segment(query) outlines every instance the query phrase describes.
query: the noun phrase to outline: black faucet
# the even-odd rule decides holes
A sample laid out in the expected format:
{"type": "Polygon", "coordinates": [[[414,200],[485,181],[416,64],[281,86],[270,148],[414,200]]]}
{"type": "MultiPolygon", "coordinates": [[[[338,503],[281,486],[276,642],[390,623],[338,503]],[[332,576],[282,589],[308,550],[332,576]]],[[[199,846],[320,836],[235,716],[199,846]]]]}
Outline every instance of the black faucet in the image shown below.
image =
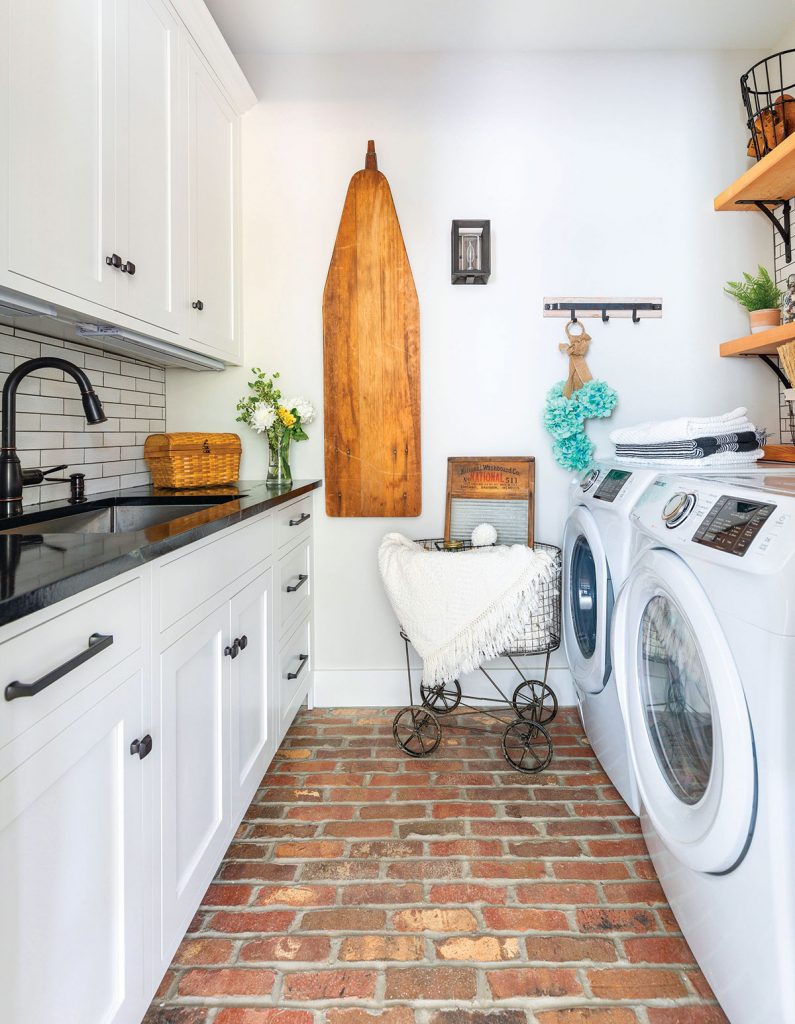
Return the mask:
{"type": "Polygon", "coordinates": [[[20,462],[16,450],[16,395],[20,382],[29,374],[43,368],[58,369],[74,378],[80,390],[86,421],[91,425],[107,421],[101,404],[86,374],[78,367],[67,360],[53,357],[42,357],[25,361],[9,373],[2,390],[2,439],[0,443],[0,519],[22,514],[22,492],[24,484],[35,480],[25,481],[20,462]]]}

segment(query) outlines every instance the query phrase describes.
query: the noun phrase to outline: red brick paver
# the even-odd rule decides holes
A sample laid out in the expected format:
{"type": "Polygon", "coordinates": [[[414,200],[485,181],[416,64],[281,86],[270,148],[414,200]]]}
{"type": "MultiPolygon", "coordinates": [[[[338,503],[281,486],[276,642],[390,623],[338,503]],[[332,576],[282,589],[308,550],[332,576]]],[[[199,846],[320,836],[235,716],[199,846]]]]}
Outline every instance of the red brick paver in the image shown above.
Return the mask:
{"type": "Polygon", "coordinates": [[[727,1024],[668,908],[635,821],[595,761],[573,710],[564,709],[550,727],[557,751],[549,770],[536,777],[513,772],[502,758],[497,731],[493,737],[448,730],[433,757],[413,761],[393,746],[390,712],[376,709],[328,709],[300,713],[262,784],[147,1014],[144,1024],[727,1024]]]}

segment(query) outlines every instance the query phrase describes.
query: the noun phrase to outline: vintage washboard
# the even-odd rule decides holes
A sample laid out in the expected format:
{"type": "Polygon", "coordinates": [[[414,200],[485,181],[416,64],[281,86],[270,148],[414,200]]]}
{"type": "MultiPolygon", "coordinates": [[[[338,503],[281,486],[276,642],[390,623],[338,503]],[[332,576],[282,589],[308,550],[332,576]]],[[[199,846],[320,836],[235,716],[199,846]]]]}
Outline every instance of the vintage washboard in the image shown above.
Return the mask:
{"type": "Polygon", "coordinates": [[[481,523],[490,523],[497,531],[499,544],[527,544],[532,546],[534,542],[534,478],[535,466],[533,457],[505,457],[483,458],[452,457],[448,459],[448,470],[445,527],[445,540],[469,540],[473,529],[481,523]]]}
{"type": "Polygon", "coordinates": [[[349,184],[323,296],[326,509],[329,516],[418,517],[421,507],[419,312],[415,286],[388,182],[378,170],[374,143],[369,141],[365,169],[356,173],[349,184]]]}

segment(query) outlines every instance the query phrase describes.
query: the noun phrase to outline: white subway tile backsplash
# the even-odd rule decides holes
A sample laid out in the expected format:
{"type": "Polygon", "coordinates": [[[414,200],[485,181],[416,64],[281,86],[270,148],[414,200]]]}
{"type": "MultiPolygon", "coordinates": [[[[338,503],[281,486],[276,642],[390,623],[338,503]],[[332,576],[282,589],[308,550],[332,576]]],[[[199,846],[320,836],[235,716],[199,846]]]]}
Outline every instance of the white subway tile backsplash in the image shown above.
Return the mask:
{"type": "MultiPolygon", "coordinates": [[[[31,358],[50,356],[65,358],[85,369],[101,400],[108,418],[105,423],[92,426],[86,424],[78,390],[74,382],[60,370],[45,368],[22,380],[17,397],[17,443],[21,462],[25,468],[68,464],[64,476],[70,471],[85,473],[87,494],[126,486],[136,486],[151,482],[143,456],[143,443],[153,427],[161,433],[165,420],[165,377],[163,369],[77,344],[0,326],[0,385],[14,367],[31,358]]],[[[69,484],[51,484],[24,489],[24,503],[28,505],[68,496],[69,484]]]]}

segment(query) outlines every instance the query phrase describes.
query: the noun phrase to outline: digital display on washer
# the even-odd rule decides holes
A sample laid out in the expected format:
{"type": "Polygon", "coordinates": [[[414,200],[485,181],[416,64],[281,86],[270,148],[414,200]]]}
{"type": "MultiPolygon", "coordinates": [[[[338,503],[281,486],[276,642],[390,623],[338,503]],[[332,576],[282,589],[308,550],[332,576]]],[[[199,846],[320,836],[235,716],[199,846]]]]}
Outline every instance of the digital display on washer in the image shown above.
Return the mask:
{"type": "Polygon", "coordinates": [[[698,543],[739,556],[743,556],[765,522],[775,509],[776,505],[752,501],[723,494],[715,503],[694,535],[693,540],[698,543]]]}
{"type": "Polygon", "coordinates": [[[631,472],[612,469],[605,476],[597,489],[594,493],[594,497],[612,503],[621,491],[627,480],[632,476],[631,472]]]}

